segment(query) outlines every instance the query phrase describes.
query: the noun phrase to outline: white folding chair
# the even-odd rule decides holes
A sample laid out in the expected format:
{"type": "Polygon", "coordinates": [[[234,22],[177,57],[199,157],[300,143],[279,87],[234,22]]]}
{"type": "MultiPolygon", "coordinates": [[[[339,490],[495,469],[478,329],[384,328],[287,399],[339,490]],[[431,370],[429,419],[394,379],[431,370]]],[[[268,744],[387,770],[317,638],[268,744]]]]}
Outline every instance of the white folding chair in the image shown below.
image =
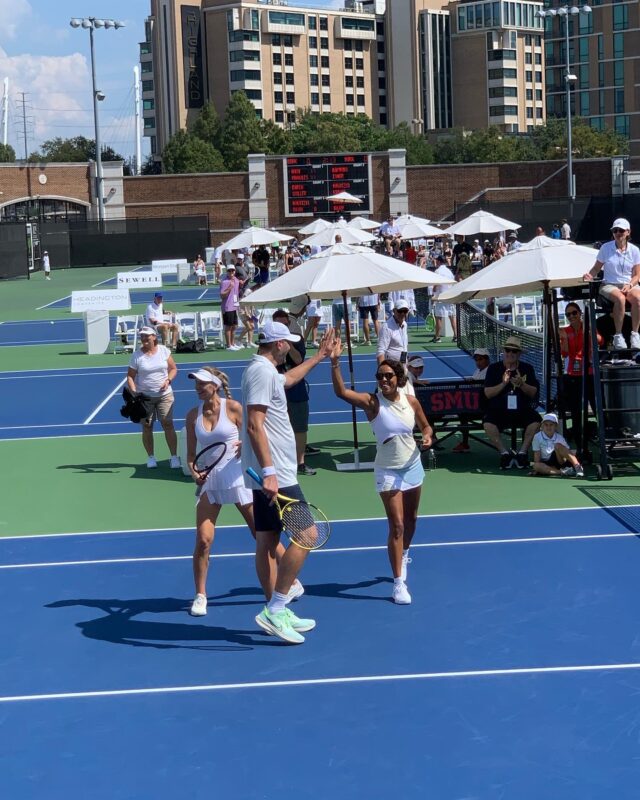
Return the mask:
{"type": "Polygon", "coordinates": [[[204,341],[206,347],[225,346],[222,319],[222,313],[217,310],[209,311],[200,312],[199,317],[199,326],[200,334],[204,341]]]}
{"type": "Polygon", "coordinates": [[[124,352],[134,352],[137,347],[137,339],[140,315],[128,315],[126,316],[117,316],[116,319],[113,337],[113,353],[124,352]]]}
{"type": "Polygon", "coordinates": [[[184,341],[191,341],[196,340],[199,336],[200,327],[199,324],[198,314],[194,312],[175,313],[175,321],[179,328],[179,338],[184,341]]]}

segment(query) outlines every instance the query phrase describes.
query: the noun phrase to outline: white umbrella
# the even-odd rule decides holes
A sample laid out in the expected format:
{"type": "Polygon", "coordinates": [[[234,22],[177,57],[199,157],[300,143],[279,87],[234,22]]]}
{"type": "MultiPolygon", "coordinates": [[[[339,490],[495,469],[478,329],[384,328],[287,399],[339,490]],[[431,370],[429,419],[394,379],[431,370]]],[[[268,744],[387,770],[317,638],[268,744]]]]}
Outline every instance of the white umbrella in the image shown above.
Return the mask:
{"type": "Polygon", "coordinates": [[[412,219],[400,224],[396,223],[400,231],[401,238],[407,240],[438,237],[444,236],[445,232],[438,228],[430,224],[412,219]]]}
{"type": "Polygon", "coordinates": [[[395,220],[395,224],[399,226],[399,227],[406,223],[411,221],[426,224],[430,223],[429,219],[410,214],[399,215],[395,220]]]}
{"type": "Polygon", "coordinates": [[[326,197],[326,200],[336,202],[351,204],[360,204],[364,201],[360,198],[348,192],[344,191],[326,197]]]}
{"type": "Polygon", "coordinates": [[[519,229],[522,225],[497,216],[483,210],[479,210],[468,217],[446,228],[446,235],[457,235],[468,236],[480,233],[493,233],[502,231],[519,229]]]}
{"type": "MultiPolygon", "coordinates": [[[[346,297],[450,283],[447,279],[433,273],[372,251],[337,243],[326,252],[312,258],[252,293],[243,303],[259,304],[289,299],[305,294],[312,298],[343,298],[347,348],[349,361],[351,388],[355,388],[349,321],[346,297]]],[[[355,470],[360,468],[355,407],[352,407],[355,470]]],[[[348,469],[350,465],[343,466],[348,469]]]]}
{"type": "Polygon", "coordinates": [[[597,253],[593,248],[578,245],[568,240],[557,240],[544,236],[539,236],[495,262],[468,277],[440,295],[438,300],[450,302],[463,302],[467,300],[515,294],[524,294],[541,291],[546,286],[550,288],[575,286],[583,284],[583,274],[593,267],[597,253]]]}
{"type": "Polygon", "coordinates": [[[381,223],[375,221],[361,216],[357,216],[350,219],[347,223],[349,227],[358,229],[363,230],[377,230],[381,225],[381,223]]]}
{"type": "Polygon", "coordinates": [[[280,232],[253,226],[244,230],[239,234],[221,245],[222,250],[233,250],[240,249],[262,245],[270,245],[277,241],[290,241],[293,237],[280,232]]]}
{"type": "Polygon", "coordinates": [[[338,221],[327,228],[301,241],[303,245],[318,246],[323,247],[333,245],[336,241],[335,237],[338,233],[342,238],[342,243],[347,244],[359,244],[371,241],[376,238],[373,234],[354,228],[350,228],[345,221],[338,221]]]}
{"type": "Polygon", "coordinates": [[[321,218],[318,218],[299,229],[299,233],[304,235],[317,233],[331,226],[331,223],[321,218]]]}

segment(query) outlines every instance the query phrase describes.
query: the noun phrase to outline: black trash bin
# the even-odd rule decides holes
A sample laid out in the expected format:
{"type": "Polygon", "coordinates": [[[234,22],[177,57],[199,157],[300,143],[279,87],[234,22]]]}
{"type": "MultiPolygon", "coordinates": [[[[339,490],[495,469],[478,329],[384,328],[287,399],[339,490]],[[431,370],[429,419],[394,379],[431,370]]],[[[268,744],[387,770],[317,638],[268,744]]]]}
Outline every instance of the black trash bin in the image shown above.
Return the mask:
{"type": "Polygon", "coordinates": [[[636,433],[640,440],[640,364],[612,364],[602,363],[601,368],[601,379],[603,394],[603,404],[604,418],[607,438],[622,439],[628,438],[632,439],[636,433]]]}

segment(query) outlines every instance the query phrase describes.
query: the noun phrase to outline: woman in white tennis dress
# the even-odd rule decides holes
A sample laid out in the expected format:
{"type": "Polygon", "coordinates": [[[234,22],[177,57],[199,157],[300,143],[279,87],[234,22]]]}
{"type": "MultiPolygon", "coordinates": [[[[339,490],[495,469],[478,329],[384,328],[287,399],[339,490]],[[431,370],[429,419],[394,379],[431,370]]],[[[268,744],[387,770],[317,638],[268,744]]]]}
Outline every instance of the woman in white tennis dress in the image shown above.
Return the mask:
{"type": "Polygon", "coordinates": [[[408,604],[412,602],[406,584],[409,549],[415,530],[424,472],[421,461],[419,447],[412,436],[416,423],[422,432],[423,449],[431,445],[432,430],[418,401],[403,390],[407,380],[404,366],[398,361],[386,359],[377,365],[376,379],[378,386],[378,393],[362,393],[346,388],[340,370],[339,358],[342,352],[342,344],[339,340],[331,355],[331,372],[334,391],[338,397],[364,411],[375,435],[377,446],[374,472],[377,490],[382,500],[389,523],[388,554],[394,578],[393,601],[399,604],[408,604]]]}

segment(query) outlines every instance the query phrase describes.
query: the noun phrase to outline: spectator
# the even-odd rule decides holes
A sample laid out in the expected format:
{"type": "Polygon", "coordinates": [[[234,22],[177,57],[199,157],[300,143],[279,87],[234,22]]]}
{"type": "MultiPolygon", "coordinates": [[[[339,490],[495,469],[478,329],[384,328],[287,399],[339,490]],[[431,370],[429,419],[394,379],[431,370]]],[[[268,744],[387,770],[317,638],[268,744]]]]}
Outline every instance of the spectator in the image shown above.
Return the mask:
{"type": "Polygon", "coordinates": [[[141,421],[143,446],[147,454],[147,468],[152,469],[157,468],[157,462],[154,453],[153,425],[156,418],[160,421],[170,453],[170,468],[179,469],[181,465],[177,452],[177,438],[173,422],[174,396],[171,385],[177,374],[177,368],[170,351],[167,347],[158,344],[156,331],[152,327],[146,326],[139,331],[141,347],[132,354],[127,373],[127,385],[131,392],[143,392],[152,408],[150,415],[141,421]]]}
{"type": "Polygon", "coordinates": [[[315,299],[310,299],[306,309],[306,318],[307,322],[304,334],[305,343],[311,336],[310,346],[316,348],[319,346],[318,339],[318,327],[322,317],[322,301],[319,297],[315,299]]]}
{"type": "MultiPolygon", "coordinates": [[[[288,415],[294,435],[296,445],[297,471],[299,475],[314,476],[316,471],[305,464],[305,455],[320,453],[318,448],[308,448],[307,441],[309,422],[309,383],[304,379],[289,388],[285,388],[288,415]]],[[[302,298],[296,298],[291,303],[291,314],[284,309],[277,309],[273,315],[273,321],[285,324],[291,333],[301,338],[292,344],[283,363],[276,368],[282,374],[300,365],[305,360],[306,350],[299,325],[293,313],[294,309],[299,314],[303,313],[306,307],[306,296],[302,298]]]]}
{"type": "Polygon", "coordinates": [[[265,245],[261,245],[253,252],[252,259],[253,263],[257,271],[256,280],[255,282],[257,287],[264,285],[269,282],[269,275],[270,255],[265,245]]]}
{"type": "Polygon", "coordinates": [[[535,409],[539,391],[539,384],[532,365],[520,360],[522,349],[519,337],[511,336],[506,341],[503,348],[503,360],[490,365],[487,370],[485,380],[484,393],[487,400],[487,411],[484,418],[484,429],[488,437],[500,454],[500,469],[509,469],[514,465],[519,469],[525,469],[529,464],[528,453],[533,437],[539,427],[541,418],[535,409]],[[521,447],[517,453],[509,450],[505,447],[501,434],[504,429],[522,427],[524,431],[521,447]]]}
{"type": "Polygon", "coordinates": [[[558,223],[554,223],[552,227],[552,229],[550,237],[551,238],[555,240],[560,240],[562,237],[560,227],[558,223]]]}
{"type": "MultiPolygon", "coordinates": [[[[480,382],[484,383],[489,365],[490,361],[490,355],[488,350],[484,348],[476,348],[472,356],[475,362],[476,368],[472,375],[466,377],[466,380],[480,382]]],[[[470,451],[468,426],[473,419],[471,415],[459,415],[459,420],[462,427],[462,441],[452,449],[452,452],[459,453],[464,453],[470,451]]]]}
{"type": "Polygon", "coordinates": [[[439,284],[433,288],[433,312],[435,319],[435,334],[432,340],[435,343],[441,342],[445,327],[445,318],[449,318],[453,333],[453,341],[457,341],[457,332],[455,304],[439,302],[438,297],[455,283],[455,278],[452,272],[446,264],[443,257],[438,257],[438,266],[434,273],[450,280],[450,284],[439,284]]]}
{"type": "Polygon", "coordinates": [[[489,239],[484,241],[483,248],[483,266],[488,266],[493,260],[493,248],[489,239]]]}
{"type": "Polygon", "coordinates": [[[390,291],[387,296],[393,307],[398,302],[404,299],[407,303],[409,308],[409,315],[416,315],[416,305],[414,291],[413,289],[404,289],[400,290],[390,291]]]}
{"type": "Polygon", "coordinates": [[[179,332],[179,325],[173,321],[172,312],[163,306],[163,293],[155,292],[153,302],[148,305],[145,316],[147,326],[155,328],[160,335],[163,344],[167,347],[175,349],[177,343],[179,332]]]}
{"type": "Polygon", "coordinates": [[[226,349],[232,351],[236,351],[242,348],[238,344],[236,346],[234,337],[236,329],[238,325],[238,315],[241,284],[236,275],[236,268],[230,265],[227,269],[226,278],[221,281],[220,291],[223,323],[225,335],[226,349]]]}
{"type": "Polygon", "coordinates": [[[458,266],[458,260],[462,254],[466,254],[470,258],[472,254],[473,250],[471,245],[465,241],[464,236],[460,235],[456,237],[457,241],[452,252],[452,264],[456,269],[458,266]]]}
{"type": "Polygon", "coordinates": [[[558,416],[552,412],[543,416],[540,430],[533,436],[533,445],[534,461],[531,475],[578,477],[584,477],[583,468],[563,436],[558,431],[558,416]]]}
{"type": "Polygon", "coordinates": [[[507,252],[511,253],[512,252],[516,252],[522,247],[522,243],[518,239],[518,233],[514,231],[509,234],[509,240],[507,248],[507,252]]]}
{"type": "Polygon", "coordinates": [[[404,300],[399,300],[392,311],[391,315],[381,326],[379,330],[377,353],[377,360],[379,364],[386,359],[391,359],[406,365],[408,346],[408,330],[406,321],[409,311],[409,304],[404,300]]]}
{"type": "Polygon", "coordinates": [[[599,293],[613,304],[613,317],[615,325],[615,334],[613,340],[613,348],[617,350],[629,348],[622,332],[626,303],[631,305],[631,320],[630,349],[640,350],[640,336],[638,332],[640,325],[640,249],[630,242],[630,224],[626,218],[619,218],[614,221],[611,229],[614,236],[613,240],[605,243],[599,250],[594,266],[582,277],[589,282],[603,269],[603,280],[599,293]]]}
{"type": "Polygon", "coordinates": [[[362,325],[365,345],[371,345],[370,335],[369,316],[373,323],[376,339],[379,335],[379,318],[380,301],[378,293],[368,294],[357,298],[357,304],[360,318],[362,325]]]}
{"type": "MultiPolygon", "coordinates": [[[[537,226],[535,230],[534,236],[536,237],[541,236],[545,236],[546,234],[545,228],[541,226],[537,226]]],[[[559,238],[561,237],[556,237],[559,238]]]]}
{"type": "Polygon", "coordinates": [[[50,280],[51,270],[50,259],[47,251],[45,250],[42,257],[42,265],[44,273],[45,280],[50,280]]]}
{"type": "Polygon", "coordinates": [[[407,381],[404,388],[405,393],[415,396],[415,386],[423,386],[428,385],[428,381],[422,379],[424,371],[424,362],[423,358],[417,355],[413,355],[408,358],[407,363],[407,381]]]}
{"type": "Polygon", "coordinates": [[[473,250],[471,259],[473,272],[477,271],[482,268],[483,264],[484,253],[483,248],[478,239],[475,239],[473,245],[473,250]]]}
{"type": "Polygon", "coordinates": [[[561,230],[561,238],[567,240],[571,239],[571,228],[566,218],[563,218],[560,230],[561,230]]]}
{"type": "Polygon", "coordinates": [[[198,285],[207,285],[207,280],[206,265],[200,254],[198,254],[195,260],[193,265],[195,278],[198,285]]]}
{"type": "Polygon", "coordinates": [[[401,233],[399,228],[395,223],[393,216],[389,216],[388,220],[380,227],[379,232],[380,236],[383,240],[384,246],[388,255],[392,255],[400,246],[401,242],[401,233]]]}

